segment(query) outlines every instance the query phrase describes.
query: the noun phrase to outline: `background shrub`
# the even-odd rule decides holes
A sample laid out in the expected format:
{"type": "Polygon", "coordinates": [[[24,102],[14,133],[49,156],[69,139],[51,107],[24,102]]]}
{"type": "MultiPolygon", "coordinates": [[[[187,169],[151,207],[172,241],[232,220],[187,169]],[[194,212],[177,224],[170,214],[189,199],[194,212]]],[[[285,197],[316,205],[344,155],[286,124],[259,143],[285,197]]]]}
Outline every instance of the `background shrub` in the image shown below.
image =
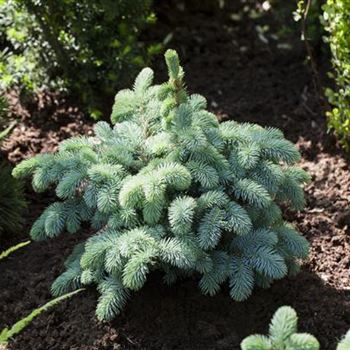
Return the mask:
{"type": "Polygon", "coordinates": [[[326,93],[330,103],[333,107],[331,111],[327,113],[328,119],[328,127],[333,130],[342,145],[346,150],[350,151],[350,20],[349,16],[350,12],[350,0],[327,0],[327,3],[323,6],[324,12],[323,16],[325,28],[328,33],[328,37],[326,39],[329,43],[332,55],[333,72],[329,74],[334,80],[337,86],[333,89],[327,88],[326,93]]]}
{"type": "Polygon", "coordinates": [[[94,109],[103,105],[107,96],[112,96],[116,89],[127,83],[135,68],[145,65],[152,53],[158,50],[158,46],[154,45],[147,48],[138,40],[140,33],[146,24],[154,21],[154,16],[151,11],[152,0],[84,0],[80,1],[64,0],[47,0],[43,1],[25,0],[5,0],[0,9],[0,28],[6,34],[2,39],[5,48],[2,53],[0,67],[1,83],[4,88],[14,84],[20,84],[28,89],[36,89],[41,87],[66,88],[75,93],[88,106],[95,116],[99,117],[99,111],[94,109]],[[100,100],[101,95],[104,100],[100,100]]]}
{"type": "Polygon", "coordinates": [[[305,203],[301,185],[310,179],[304,171],[294,165],[300,158],[300,154],[292,143],[286,140],[279,130],[246,123],[242,124],[231,121],[219,124],[215,115],[206,110],[206,99],[198,94],[189,95],[184,88],[183,70],[174,51],[169,50],[165,55],[170,78],[167,83],[153,86],[153,71],[147,67],[137,77],[132,90],[122,90],[116,96],[112,114],[113,129],[105,121],[95,124],[95,137],[77,137],[62,142],[57,154],[39,155],[23,162],[15,168],[14,175],[18,177],[33,175],[32,185],[36,191],[41,192],[54,185],[59,200],[48,207],[33,225],[30,236],[36,240],[54,237],[66,230],[71,233],[78,232],[83,221],[89,221],[96,232],[85,244],[78,245],[66,262],[66,271],[53,283],[52,290],[54,294],[61,294],[85,284],[96,283],[101,294],[96,313],[100,319],[111,319],[121,310],[131,292],[141,289],[152,270],[163,270],[165,283],[173,283],[178,277],[196,273],[201,276],[199,286],[204,294],[214,295],[223,283],[228,280],[231,298],[241,301],[249,297],[255,285],[267,287],[276,279],[298,272],[300,260],[308,256],[308,243],[291,225],[284,221],[279,204],[285,203],[300,211],[305,203]]]}

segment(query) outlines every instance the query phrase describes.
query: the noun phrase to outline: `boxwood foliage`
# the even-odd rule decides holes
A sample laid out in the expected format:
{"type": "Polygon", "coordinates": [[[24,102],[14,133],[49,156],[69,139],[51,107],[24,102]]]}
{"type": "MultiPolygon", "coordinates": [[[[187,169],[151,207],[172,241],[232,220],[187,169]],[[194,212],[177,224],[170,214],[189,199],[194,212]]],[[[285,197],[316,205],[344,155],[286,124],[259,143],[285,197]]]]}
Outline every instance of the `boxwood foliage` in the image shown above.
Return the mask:
{"type": "Polygon", "coordinates": [[[305,203],[302,186],[310,177],[294,164],[301,158],[295,146],[284,138],[281,131],[252,124],[230,121],[219,124],[216,116],[208,111],[206,99],[198,94],[187,94],[183,80],[184,74],[176,52],[169,49],[165,56],[170,79],[162,85],[153,85],[153,71],[147,67],[138,75],[132,89],[120,91],[116,96],[111,119],[114,127],[105,122],[95,124],[93,137],[75,137],[62,142],[57,153],[39,155],[23,162],[14,169],[14,176],[21,177],[31,175],[34,189],[40,193],[55,185],[58,199],[43,212],[31,229],[32,239],[39,240],[55,237],[65,231],[76,233],[84,221],[90,222],[96,233],[84,243],[77,246],[66,262],[66,271],[53,283],[52,290],[55,296],[91,283],[96,284],[101,294],[97,308],[98,319],[111,320],[124,306],[131,292],[140,290],[153,270],[163,270],[165,283],[174,283],[178,277],[194,274],[199,276],[199,286],[204,294],[215,295],[223,283],[228,282],[231,297],[238,301],[246,300],[251,294],[255,285],[267,287],[275,280],[297,272],[299,268],[298,261],[308,256],[308,243],[291,225],[283,220],[280,204],[284,203],[297,210],[301,210],[305,203]]]}
{"type": "Polygon", "coordinates": [[[327,114],[329,127],[335,134],[338,138],[342,146],[348,151],[350,151],[350,22],[349,18],[350,8],[350,0],[327,0],[323,7],[324,11],[323,16],[325,29],[328,33],[325,40],[329,43],[332,56],[333,71],[329,75],[334,79],[336,86],[333,90],[330,88],[326,89],[326,94],[330,103],[333,107],[327,114]]]}
{"type": "Polygon", "coordinates": [[[5,87],[18,84],[30,91],[43,87],[57,89],[70,90],[88,107],[95,117],[99,116],[99,108],[105,105],[107,95],[112,97],[117,89],[130,82],[129,78],[136,71],[147,64],[150,55],[159,49],[159,45],[145,45],[138,39],[144,26],[154,21],[155,17],[151,10],[152,0],[82,0],[78,1],[64,0],[6,0],[0,2],[0,30],[3,34],[2,38],[4,50],[0,55],[0,86],[5,87]]]}

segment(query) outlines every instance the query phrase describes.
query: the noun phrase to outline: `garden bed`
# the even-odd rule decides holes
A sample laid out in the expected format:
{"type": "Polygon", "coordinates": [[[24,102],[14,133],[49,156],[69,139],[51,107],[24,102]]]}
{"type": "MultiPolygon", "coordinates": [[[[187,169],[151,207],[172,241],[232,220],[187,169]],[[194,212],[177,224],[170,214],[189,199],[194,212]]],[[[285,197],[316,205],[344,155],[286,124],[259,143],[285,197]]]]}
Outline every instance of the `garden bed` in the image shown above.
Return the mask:
{"type": "MultiPolygon", "coordinates": [[[[309,68],[304,64],[305,54],[302,44],[292,37],[264,43],[259,39],[255,26],[257,22],[248,18],[238,21],[230,19],[230,11],[237,13],[238,7],[215,12],[194,9],[185,11],[165,4],[159,10],[159,23],[147,36],[151,39],[163,37],[172,30],[174,38],[170,45],[179,52],[188,75],[188,90],[200,93],[208,98],[210,108],[223,120],[230,117],[240,122],[247,121],[280,128],[288,139],[296,143],[302,154],[301,166],[312,175],[312,183],[306,188],[307,206],[302,213],[291,213],[286,207],[286,215],[310,241],[311,253],[300,274],[295,279],[278,281],[268,290],[256,290],[248,301],[241,303],[233,302],[225,290],[213,298],[200,295],[196,280],[184,280],[172,288],[163,285],[160,276],[154,274],[142,290],[133,297],[121,315],[111,323],[99,323],[94,314],[98,294],[91,288],[39,317],[9,345],[9,349],[61,350],[126,349],[239,349],[239,343],[246,335],[265,331],[266,325],[274,312],[280,305],[290,305],[297,310],[300,320],[300,330],[310,332],[318,338],[323,349],[334,349],[338,340],[350,327],[350,159],[336,147],[335,139],[327,134],[324,115],[317,94],[314,89],[309,68]]],[[[50,284],[62,270],[64,260],[77,242],[88,236],[89,231],[81,234],[30,245],[1,263],[0,284],[0,329],[13,323],[50,298],[50,284]]],[[[60,139],[89,131],[92,124],[66,102],[61,102],[57,96],[44,96],[27,112],[18,106],[14,107],[22,116],[21,122],[3,147],[13,162],[40,152],[54,151],[60,139]],[[33,113],[42,118],[29,118],[33,113]]],[[[50,195],[35,195],[28,189],[29,206],[26,229],[21,238],[25,239],[30,225],[50,200],[50,195]]],[[[263,24],[269,24],[273,33],[278,24],[271,16],[267,15],[258,20],[263,24]]]]}

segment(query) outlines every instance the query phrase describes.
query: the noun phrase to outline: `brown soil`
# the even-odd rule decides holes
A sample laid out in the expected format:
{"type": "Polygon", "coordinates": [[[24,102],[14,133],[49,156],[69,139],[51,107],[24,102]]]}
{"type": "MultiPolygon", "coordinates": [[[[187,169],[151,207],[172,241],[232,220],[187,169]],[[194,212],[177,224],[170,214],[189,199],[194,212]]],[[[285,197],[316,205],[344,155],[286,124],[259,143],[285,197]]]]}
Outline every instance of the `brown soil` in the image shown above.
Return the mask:
{"type": "Polygon", "coordinates": [[[1,145],[1,150],[7,155],[10,161],[15,163],[39,153],[51,152],[56,150],[60,140],[81,134],[88,134],[91,130],[92,120],[86,121],[83,115],[77,107],[72,107],[71,101],[67,101],[64,97],[52,92],[41,92],[32,98],[26,97],[24,102],[19,93],[15,90],[9,93],[7,97],[9,102],[10,117],[17,119],[17,125],[14,129],[10,137],[6,139],[1,145]]]}
{"type": "MultiPolygon", "coordinates": [[[[89,289],[42,315],[10,343],[9,349],[61,350],[126,349],[239,349],[239,342],[248,334],[266,331],[268,322],[277,307],[288,304],[296,308],[300,318],[300,330],[310,332],[318,337],[323,349],[332,350],[339,339],[350,327],[350,158],[337,148],[335,140],[327,134],[324,118],[308,67],[304,65],[305,51],[296,38],[288,38],[276,41],[268,34],[269,43],[265,44],[259,39],[254,25],[268,23],[272,33],[277,32],[279,23],[269,14],[253,22],[246,16],[239,22],[230,19],[230,14],[241,5],[237,2],[234,9],[204,11],[194,8],[185,12],[165,2],[159,10],[159,23],[149,37],[162,37],[173,31],[174,38],[170,45],[177,49],[183,59],[189,90],[201,93],[207,97],[212,110],[222,119],[230,117],[240,121],[250,121],[278,127],[285,132],[286,137],[296,142],[303,156],[301,166],[309,171],[314,181],[307,187],[307,207],[303,213],[285,212],[287,216],[311,242],[311,254],[302,271],[295,279],[278,281],[268,290],[257,290],[249,300],[243,303],[236,303],[230,299],[226,289],[214,297],[201,296],[194,279],[181,282],[172,288],[164,287],[159,275],[153,275],[143,289],[133,297],[120,317],[110,323],[99,323],[93,315],[98,295],[94,289],[89,289]],[[287,42],[292,46],[291,50],[277,48],[281,42],[287,42]]],[[[34,308],[50,299],[50,284],[62,270],[62,263],[75,244],[88,234],[70,236],[28,246],[1,263],[0,286],[0,328],[11,324],[27,314],[34,308]]],[[[59,140],[73,134],[89,132],[91,127],[78,112],[71,113],[57,102],[49,108],[31,108],[44,116],[41,122],[32,122],[33,118],[24,117],[15,132],[5,145],[9,158],[13,161],[41,152],[55,149],[59,140]]],[[[31,203],[27,228],[40,211],[52,198],[47,195],[34,195],[28,192],[31,203]]],[[[154,63],[157,71],[161,61],[154,63]]]]}

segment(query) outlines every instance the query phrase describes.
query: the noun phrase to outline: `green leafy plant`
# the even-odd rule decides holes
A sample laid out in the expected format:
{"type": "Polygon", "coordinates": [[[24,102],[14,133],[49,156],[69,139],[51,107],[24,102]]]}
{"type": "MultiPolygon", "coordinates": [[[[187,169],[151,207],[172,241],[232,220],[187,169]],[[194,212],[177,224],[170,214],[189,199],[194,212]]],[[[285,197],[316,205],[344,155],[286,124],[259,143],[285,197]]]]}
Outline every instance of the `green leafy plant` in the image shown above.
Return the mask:
{"type": "MultiPolygon", "coordinates": [[[[320,350],[320,345],[317,339],[313,336],[307,333],[297,333],[297,326],[298,318],[295,310],[288,306],[283,306],[278,309],[274,315],[270,324],[268,336],[260,335],[253,335],[246,338],[241,342],[241,350],[320,350]]],[[[336,350],[350,350],[350,330],[342,341],[338,345],[336,350]]]]}
{"type": "Polygon", "coordinates": [[[10,339],[19,333],[31,323],[35,317],[39,316],[42,313],[50,309],[64,300],[68,299],[85,289],[80,289],[75,291],[65,294],[50,301],[44,305],[34,310],[27,316],[14,324],[11,328],[7,328],[3,329],[0,333],[0,345],[7,345],[10,339]]]}
{"type": "Polygon", "coordinates": [[[11,247],[4,251],[0,253],[0,260],[2,260],[4,259],[14,252],[26,246],[32,242],[30,241],[24,241],[26,242],[22,242],[16,245],[11,247]]]}
{"type": "Polygon", "coordinates": [[[97,0],[68,1],[47,0],[43,1],[25,0],[5,0],[0,8],[0,28],[5,34],[5,49],[0,57],[0,80],[3,87],[19,84],[30,90],[46,87],[57,89],[68,89],[77,95],[84,104],[88,106],[95,117],[99,116],[100,112],[97,108],[105,105],[107,96],[112,96],[115,91],[129,81],[135,69],[145,65],[151,56],[161,48],[159,44],[146,47],[137,39],[145,25],[154,22],[155,17],[151,10],[152,0],[119,0],[111,1],[97,0]]]}
{"type": "Polygon", "coordinates": [[[246,338],[241,342],[241,350],[319,350],[320,345],[315,337],[306,333],[297,333],[297,324],[298,318],[294,309],[288,306],[285,306],[278,309],[272,319],[269,329],[269,336],[257,335],[253,335],[246,338]]]}
{"type": "Polygon", "coordinates": [[[327,113],[329,129],[334,131],[335,135],[339,138],[341,144],[348,152],[350,149],[350,53],[350,24],[349,20],[350,4],[349,0],[328,0],[323,7],[324,12],[323,16],[325,29],[328,33],[326,40],[329,44],[332,55],[333,72],[329,74],[334,80],[337,87],[333,89],[329,88],[325,90],[330,104],[334,107],[327,113]]]}
{"type": "Polygon", "coordinates": [[[85,244],[78,245],[66,262],[66,271],[53,283],[52,292],[57,295],[87,284],[96,283],[101,294],[97,308],[98,319],[109,320],[120,312],[131,292],[141,289],[152,270],[163,270],[165,283],[173,283],[179,277],[197,273],[200,277],[199,286],[203,293],[213,295],[219,290],[221,284],[228,280],[231,298],[240,301],[249,298],[255,284],[267,288],[274,280],[299,271],[299,260],[308,256],[308,243],[291,225],[284,221],[279,204],[286,203],[298,210],[303,208],[305,201],[301,185],[309,180],[309,176],[293,164],[301,158],[295,146],[284,138],[280,130],[247,123],[241,124],[231,121],[219,124],[215,115],[207,111],[205,97],[195,94],[189,95],[184,86],[184,72],[175,51],[168,50],[165,56],[170,80],[162,85],[153,85],[153,71],[149,68],[143,69],[136,79],[132,90],[122,90],[116,96],[112,116],[113,128],[106,122],[98,122],[94,128],[95,136],[74,138],[61,142],[58,153],[39,155],[18,165],[12,173],[17,177],[33,176],[32,185],[39,193],[54,185],[59,200],[48,207],[33,225],[30,236],[36,241],[57,236],[65,230],[71,233],[78,232],[83,221],[88,221],[96,232],[85,244]]]}

